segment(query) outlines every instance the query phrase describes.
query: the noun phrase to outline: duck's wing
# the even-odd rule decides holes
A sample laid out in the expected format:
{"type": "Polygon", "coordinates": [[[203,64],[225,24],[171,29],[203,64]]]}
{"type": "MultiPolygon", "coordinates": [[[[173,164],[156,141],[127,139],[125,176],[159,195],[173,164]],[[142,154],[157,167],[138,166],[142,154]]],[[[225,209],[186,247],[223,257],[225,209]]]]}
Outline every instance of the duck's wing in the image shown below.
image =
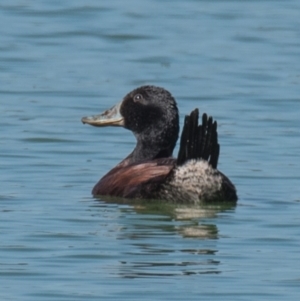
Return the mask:
{"type": "Polygon", "coordinates": [[[211,117],[208,118],[207,114],[203,114],[202,119],[202,123],[200,126],[198,123],[199,112],[197,108],[189,115],[185,116],[184,126],[183,128],[177,162],[177,165],[183,165],[187,160],[194,159],[202,159],[207,161],[213,168],[217,168],[218,161],[220,149],[220,146],[218,142],[217,126],[217,122],[211,117]]]}
{"type": "Polygon", "coordinates": [[[92,192],[93,196],[98,196],[105,195],[130,198],[136,197],[144,198],[151,197],[160,184],[166,179],[176,164],[176,160],[172,158],[163,158],[131,165],[123,166],[118,165],[102,178],[95,186],[92,192]]]}

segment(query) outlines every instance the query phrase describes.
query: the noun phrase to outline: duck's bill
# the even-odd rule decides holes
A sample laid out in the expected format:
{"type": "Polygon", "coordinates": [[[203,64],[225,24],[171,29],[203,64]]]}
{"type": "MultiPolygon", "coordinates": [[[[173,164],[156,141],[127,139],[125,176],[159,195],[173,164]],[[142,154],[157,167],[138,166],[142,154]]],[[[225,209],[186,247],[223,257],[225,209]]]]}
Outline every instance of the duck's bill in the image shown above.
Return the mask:
{"type": "Polygon", "coordinates": [[[87,117],[84,117],[80,120],[85,124],[89,124],[95,126],[101,127],[102,126],[124,126],[124,119],[122,115],[120,114],[120,110],[121,102],[113,107],[108,110],[107,110],[101,114],[87,117]]]}

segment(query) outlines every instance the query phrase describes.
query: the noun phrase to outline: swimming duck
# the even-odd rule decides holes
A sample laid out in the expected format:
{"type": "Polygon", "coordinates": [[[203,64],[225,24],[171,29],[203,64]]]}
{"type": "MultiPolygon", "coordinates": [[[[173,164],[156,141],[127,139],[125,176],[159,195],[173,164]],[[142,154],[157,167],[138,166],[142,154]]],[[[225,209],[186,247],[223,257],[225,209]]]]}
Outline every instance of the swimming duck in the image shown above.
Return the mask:
{"type": "Polygon", "coordinates": [[[181,138],[178,159],[171,157],[179,135],[179,116],[176,102],[172,95],[164,88],[153,86],[142,86],[128,93],[121,102],[101,114],[82,118],[82,123],[100,127],[107,126],[121,126],[133,132],[137,141],[135,148],[127,157],[99,180],[92,190],[93,196],[112,196],[128,198],[155,199],[164,200],[179,203],[191,203],[195,204],[221,202],[237,202],[237,196],[235,187],[227,177],[217,169],[220,148],[217,136],[217,122],[203,113],[202,125],[198,125],[198,109],[194,110],[191,114],[185,117],[184,125],[181,138]]]}

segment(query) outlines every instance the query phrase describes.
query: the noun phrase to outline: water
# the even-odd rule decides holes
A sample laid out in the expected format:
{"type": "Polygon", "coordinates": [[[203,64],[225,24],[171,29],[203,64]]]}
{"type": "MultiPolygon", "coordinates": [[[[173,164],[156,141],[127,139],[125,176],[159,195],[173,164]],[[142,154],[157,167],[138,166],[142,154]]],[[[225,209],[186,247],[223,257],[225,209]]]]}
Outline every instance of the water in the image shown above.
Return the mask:
{"type": "Polygon", "coordinates": [[[300,202],[299,112],[300,90],[299,40],[300,34],[299,1],[285,1],[114,1],[109,3],[102,1],[4,1],[0,5],[0,103],[1,107],[0,174],[0,300],[254,300],[297,300],[300,295],[300,274],[299,270],[300,228],[299,208],[300,202]],[[168,88],[176,98],[182,117],[196,107],[218,119],[221,154],[219,168],[237,185],[239,200],[236,208],[207,208],[163,207],[96,201],[89,192],[96,181],[131,151],[134,146],[132,133],[120,128],[92,128],[79,123],[82,116],[98,113],[116,103],[130,90],[142,84],[155,84],[168,88]]]}

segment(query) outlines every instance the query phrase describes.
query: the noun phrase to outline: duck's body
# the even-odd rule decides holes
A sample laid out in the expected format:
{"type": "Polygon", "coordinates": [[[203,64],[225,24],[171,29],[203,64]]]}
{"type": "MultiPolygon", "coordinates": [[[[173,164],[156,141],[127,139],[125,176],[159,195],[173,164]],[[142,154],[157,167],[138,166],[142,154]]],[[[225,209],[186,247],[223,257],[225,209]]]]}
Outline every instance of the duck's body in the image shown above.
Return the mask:
{"type": "Polygon", "coordinates": [[[101,179],[94,187],[92,193],[95,196],[106,195],[129,198],[154,199],[159,199],[166,200],[177,203],[194,203],[224,201],[236,201],[236,196],[235,189],[231,182],[224,175],[214,168],[206,161],[193,159],[181,166],[177,166],[177,160],[173,158],[157,159],[124,166],[119,165],[114,168],[101,179]]]}
{"type": "Polygon", "coordinates": [[[197,203],[222,201],[229,202],[237,202],[237,197],[235,187],[226,176],[217,170],[217,165],[219,153],[219,145],[217,141],[217,124],[204,114],[202,124],[198,126],[198,110],[193,111],[190,116],[186,116],[178,158],[173,158],[172,153],[178,137],[179,127],[178,110],[174,99],[169,92],[162,88],[151,86],[143,86],[129,93],[121,103],[100,115],[82,118],[82,122],[97,126],[105,126],[109,125],[122,126],[133,131],[137,139],[137,144],[132,153],[109,172],[96,184],[92,192],[94,196],[106,195],[129,198],[158,199],[181,203],[197,203]]]}

